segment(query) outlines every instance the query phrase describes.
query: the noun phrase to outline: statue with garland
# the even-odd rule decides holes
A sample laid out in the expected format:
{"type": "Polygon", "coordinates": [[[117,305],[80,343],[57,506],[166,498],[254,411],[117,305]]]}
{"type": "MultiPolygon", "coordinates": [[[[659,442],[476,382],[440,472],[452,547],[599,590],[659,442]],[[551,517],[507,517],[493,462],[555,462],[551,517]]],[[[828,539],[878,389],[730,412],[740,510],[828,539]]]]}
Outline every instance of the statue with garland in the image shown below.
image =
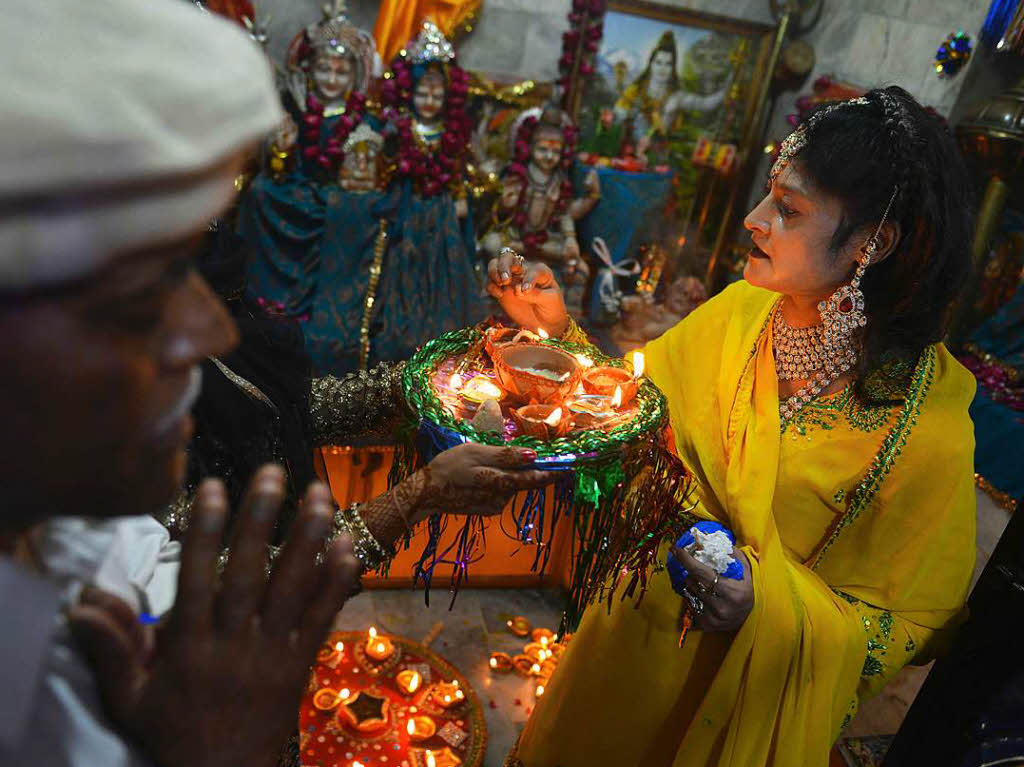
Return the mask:
{"type": "MultiPolygon", "coordinates": [[[[238,229],[251,253],[248,290],[268,308],[282,315],[308,320],[321,283],[323,261],[338,258],[324,243],[329,206],[341,204],[340,194],[348,183],[343,178],[349,137],[359,129],[370,130],[377,125],[367,111],[367,92],[377,64],[376,48],[372,36],[354,26],[345,15],[344,3],[339,0],[324,9],[323,19],[300,30],[288,47],[282,86],[282,101],[287,117],[265,144],[262,171],[242,195],[239,206],[238,229]]],[[[359,182],[361,191],[367,188],[365,178],[359,182]]]]}
{"type": "Polygon", "coordinates": [[[548,264],[565,290],[567,306],[574,315],[581,316],[590,269],[582,253],[576,234],[576,221],[589,213],[600,199],[600,186],[596,172],[592,170],[584,178],[582,194],[577,194],[570,175],[576,150],[578,129],[566,113],[559,109],[532,108],[523,111],[510,129],[510,155],[514,158],[501,174],[502,190],[494,205],[489,226],[480,243],[490,258],[496,257],[504,247],[510,247],[530,259],[540,259],[548,264]]]}
{"type": "Polygon", "coordinates": [[[379,283],[369,318],[370,360],[399,360],[409,358],[425,341],[452,330],[477,323],[487,315],[487,307],[474,268],[477,251],[467,197],[466,167],[473,124],[466,110],[469,76],[457,63],[455,48],[429,20],[393,61],[380,86],[391,175],[387,216],[387,247],[379,271],[379,283]]]}

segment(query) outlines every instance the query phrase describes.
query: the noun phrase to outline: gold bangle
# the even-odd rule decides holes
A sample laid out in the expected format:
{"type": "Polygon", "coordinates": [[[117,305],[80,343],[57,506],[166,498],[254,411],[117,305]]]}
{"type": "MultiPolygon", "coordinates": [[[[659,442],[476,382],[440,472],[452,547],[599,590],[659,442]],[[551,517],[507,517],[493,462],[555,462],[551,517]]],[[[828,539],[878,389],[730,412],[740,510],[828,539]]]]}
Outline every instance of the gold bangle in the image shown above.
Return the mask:
{"type": "Polygon", "coordinates": [[[590,341],[586,333],[578,324],[570,314],[566,328],[560,336],[560,340],[570,343],[589,345],[590,341]]]}
{"type": "Polygon", "coordinates": [[[359,513],[359,504],[353,504],[345,509],[339,509],[334,515],[334,527],[336,533],[345,533],[351,536],[355,555],[362,565],[364,572],[374,571],[393,558],[396,553],[380,544],[372,534],[359,513]]]}

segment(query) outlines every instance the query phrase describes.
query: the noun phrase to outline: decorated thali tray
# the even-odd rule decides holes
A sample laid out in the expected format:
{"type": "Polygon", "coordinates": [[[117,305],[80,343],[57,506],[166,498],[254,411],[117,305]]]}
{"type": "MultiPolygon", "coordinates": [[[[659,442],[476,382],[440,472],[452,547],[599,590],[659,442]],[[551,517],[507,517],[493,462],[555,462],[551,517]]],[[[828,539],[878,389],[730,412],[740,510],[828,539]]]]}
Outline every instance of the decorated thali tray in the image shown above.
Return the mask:
{"type": "Polygon", "coordinates": [[[484,329],[470,328],[449,332],[427,343],[408,363],[404,374],[405,394],[429,439],[435,442],[435,453],[462,442],[526,447],[537,451],[537,465],[552,469],[571,468],[583,462],[601,461],[620,453],[623,448],[663,430],[668,418],[665,397],[642,373],[643,355],[635,356],[631,363],[604,355],[592,347],[545,338],[526,330],[496,326],[484,329]]]}
{"type": "MultiPolygon", "coordinates": [[[[446,449],[468,442],[529,448],[538,454],[533,467],[553,470],[551,487],[517,493],[510,506],[513,531],[501,529],[535,551],[533,570],[543,573],[551,551],[551,536],[561,517],[570,516],[573,541],[566,608],[560,633],[573,630],[587,605],[620,591],[625,596],[642,596],[657,558],[658,544],[685,524],[690,485],[689,476],[666,443],[667,403],[661,392],[643,373],[644,356],[635,354],[629,362],[609,357],[592,347],[547,338],[524,330],[498,326],[451,331],[427,343],[405,366],[403,385],[415,424],[397,450],[390,481],[396,482],[446,449]]],[[[428,519],[429,536],[414,572],[425,583],[427,598],[436,566],[451,566],[451,598],[468,576],[468,567],[484,555],[486,522],[477,516],[462,517],[453,544],[441,545],[447,515],[428,519]]]]}

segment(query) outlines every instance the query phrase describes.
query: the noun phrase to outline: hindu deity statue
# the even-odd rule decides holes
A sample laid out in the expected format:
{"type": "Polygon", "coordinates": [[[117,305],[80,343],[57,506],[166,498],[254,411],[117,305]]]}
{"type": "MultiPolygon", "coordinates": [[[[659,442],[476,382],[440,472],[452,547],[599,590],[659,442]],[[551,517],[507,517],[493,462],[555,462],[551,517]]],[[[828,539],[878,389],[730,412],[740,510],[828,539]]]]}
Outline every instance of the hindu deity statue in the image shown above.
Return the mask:
{"type": "Polygon", "coordinates": [[[510,130],[510,153],[514,159],[502,173],[502,190],[492,214],[490,226],[482,239],[482,248],[493,258],[505,247],[511,247],[531,259],[541,259],[550,265],[565,289],[567,305],[573,314],[581,316],[583,297],[591,271],[577,241],[575,222],[590,212],[600,199],[600,185],[596,171],[589,171],[583,182],[583,194],[577,196],[570,174],[575,153],[578,130],[569,117],[562,110],[531,108],[521,113],[510,130]]]}
{"type": "Polygon", "coordinates": [[[417,37],[408,43],[394,60],[381,85],[390,178],[387,203],[376,210],[387,225],[387,248],[380,266],[379,281],[367,318],[371,361],[405,359],[426,341],[446,331],[474,324],[486,316],[486,307],[474,267],[476,251],[466,192],[465,169],[472,123],[465,109],[468,90],[468,74],[458,66],[454,47],[433,23],[426,21],[417,37]]]}
{"type": "Polygon", "coordinates": [[[350,133],[343,147],[343,156],[339,183],[344,190],[355,192],[369,192],[379,188],[384,159],[383,150],[385,137],[364,122],[350,133]]]}
{"type": "Polygon", "coordinates": [[[354,26],[346,17],[342,0],[324,9],[323,19],[300,30],[287,49],[282,98],[288,116],[266,143],[263,170],[240,198],[238,230],[252,254],[248,290],[276,313],[298,318],[308,318],[317,289],[319,256],[330,198],[337,197],[348,137],[365,121],[372,121],[366,110],[366,91],[372,78],[377,54],[372,36],[354,26]]]}
{"type": "Polygon", "coordinates": [[[704,96],[684,90],[680,81],[678,50],[673,30],[666,30],[650,53],[646,67],[637,79],[623,90],[613,109],[614,119],[619,122],[631,121],[632,125],[632,135],[635,142],[639,142],[645,137],[672,133],[679,115],[684,109],[708,112],[718,108],[724,100],[727,92],[725,88],[704,96]]]}
{"type": "Polygon", "coordinates": [[[334,174],[343,161],[345,143],[350,133],[358,127],[366,116],[366,91],[376,66],[377,56],[372,36],[351,24],[346,15],[343,0],[335,0],[334,5],[325,7],[325,17],[318,23],[309,25],[292,40],[286,55],[285,102],[289,117],[272,143],[278,153],[300,149],[307,176],[323,178],[334,174]],[[296,121],[301,124],[301,131],[293,127],[296,121]]]}

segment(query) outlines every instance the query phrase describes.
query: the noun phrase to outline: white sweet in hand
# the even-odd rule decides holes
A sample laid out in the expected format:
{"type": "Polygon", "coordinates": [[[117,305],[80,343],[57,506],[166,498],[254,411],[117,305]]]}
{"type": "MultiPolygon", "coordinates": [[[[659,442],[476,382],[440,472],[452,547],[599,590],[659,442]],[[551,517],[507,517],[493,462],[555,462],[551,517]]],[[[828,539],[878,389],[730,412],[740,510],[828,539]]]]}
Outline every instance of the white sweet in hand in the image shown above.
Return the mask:
{"type": "Polygon", "coordinates": [[[723,574],[733,560],[733,545],[727,533],[721,530],[710,533],[705,533],[698,529],[693,528],[694,542],[685,548],[696,560],[714,569],[716,573],[723,574]]]}

